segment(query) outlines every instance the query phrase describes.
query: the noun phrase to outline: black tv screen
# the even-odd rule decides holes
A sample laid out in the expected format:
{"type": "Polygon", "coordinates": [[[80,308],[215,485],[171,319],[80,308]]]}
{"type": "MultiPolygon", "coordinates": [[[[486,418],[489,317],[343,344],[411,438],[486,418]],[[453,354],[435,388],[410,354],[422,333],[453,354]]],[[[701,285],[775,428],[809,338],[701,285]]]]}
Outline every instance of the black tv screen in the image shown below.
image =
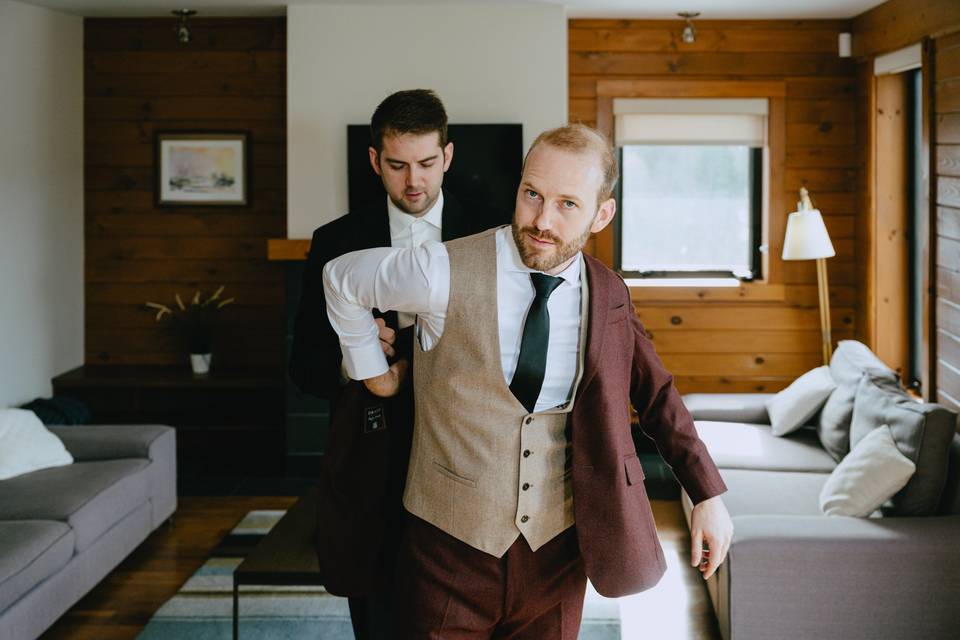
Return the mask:
{"type": "MultiPolygon", "coordinates": [[[[444,178],[444,188],[452,192],[472,213],[489,216],[489,226],[509,223],[512,217],[521,173],[523,151],[522,124],[450,124],[448,128],[448,137],[454,144],[454,158],[444,178]]],[[[357,211],[367,207],[372,203],[382,202],[386,195],[380,179],[370,167],[368,149],[371,145],[369,125],[348,125],[348,178],[350,211],[357,211]]]]}

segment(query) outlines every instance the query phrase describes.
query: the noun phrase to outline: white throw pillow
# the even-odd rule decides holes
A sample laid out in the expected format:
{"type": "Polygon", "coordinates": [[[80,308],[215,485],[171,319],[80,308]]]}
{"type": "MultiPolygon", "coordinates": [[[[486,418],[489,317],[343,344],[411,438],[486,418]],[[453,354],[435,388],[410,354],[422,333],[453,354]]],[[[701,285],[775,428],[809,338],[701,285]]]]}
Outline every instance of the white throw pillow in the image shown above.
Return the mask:
{"type": "Polygon", "coordinates": [[[827,515],[841,515],[859,517],[866,517],[876,510],[907,484],[916,469],[916,464],[900,452],[894,440],[889,425],[885,424],[866,435],[856,446],[835,468],[822,488],[819,498],[821,510],[827,515]]]}
{"type": "Polygon", "coordinates": [[[30,472],[46,468],[71,464],[74,460],[59,438],[50,432],[32,411],[17,409],[0,409],[0,480],[6,479],[30,472]]]}
{"type": "Polygon", "coordinates": [[[773,435],[784,436],[799,428],[821,408],[836,387],[828,365],[823,365],[804,374],[787,387],[764,402],[771,421],[773,435]]]}

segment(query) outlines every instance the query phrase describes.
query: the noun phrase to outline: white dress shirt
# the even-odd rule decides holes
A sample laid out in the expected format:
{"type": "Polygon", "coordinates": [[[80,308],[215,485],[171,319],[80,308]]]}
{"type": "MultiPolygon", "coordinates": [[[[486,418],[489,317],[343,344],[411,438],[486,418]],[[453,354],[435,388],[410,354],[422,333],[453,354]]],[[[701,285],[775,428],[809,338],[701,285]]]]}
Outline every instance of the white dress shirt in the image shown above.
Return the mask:
{"type": "MultiPolygon", "coordinates": [[[[358,380],[374,377],[388,371],[387,362],[379,343],[378,330],[370,312],[372,308],[417,314],[417,335],[424,350],[430,350],[442,336],[450,290],[450,264],[446,246],[437,242],[428,242],[414,249],[376,248],[350,253],[329,262],[324,269],[323,279],[330,322],[340,338],[345,367],[351,378],[358,380]]],[[[541,411],[566,403],[571,397],[577,371],[581,309],[581,288],[582,256],[578,255],[568,267],[557,275],[564,280],[549,298],[550,329],[544,383],[534,410],[541,411]]],[[[497,231],[497,295],[501,365],[508,385],[516,369],[525,318],[536,293],[529,274],[534,271],[523,264],[509,226],[497,231]]]]}
{"type": "MultiPolygon", "coordinates": [[[[411,248],[419,246],[428,241],[440,242],[442,238],[441,232],[442,226],[443,194],[441,190],[435,203],[425,214],[417,217],[404,212],[397,207],[387,195],[387,207],[391,238],[391,246],[397,248],[411,248]]],[[[414,325],[415,315],[401,311],[398,315],[398,325],[401,329],[414,325]]]]}

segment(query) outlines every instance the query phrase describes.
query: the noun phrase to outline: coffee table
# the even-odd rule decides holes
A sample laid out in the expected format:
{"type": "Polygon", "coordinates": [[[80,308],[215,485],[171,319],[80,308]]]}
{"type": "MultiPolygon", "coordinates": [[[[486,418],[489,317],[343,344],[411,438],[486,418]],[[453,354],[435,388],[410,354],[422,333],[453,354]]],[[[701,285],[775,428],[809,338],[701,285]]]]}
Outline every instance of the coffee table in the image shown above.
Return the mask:
{"type": "Polygon", "coordinates": [[[317,489],[313,488],[294,504],[235,570],[233,574],[233,640],[239,639],[239,585],[302,586],[316,586],[321,585],[316,547],[317,509],[317,489]]]}

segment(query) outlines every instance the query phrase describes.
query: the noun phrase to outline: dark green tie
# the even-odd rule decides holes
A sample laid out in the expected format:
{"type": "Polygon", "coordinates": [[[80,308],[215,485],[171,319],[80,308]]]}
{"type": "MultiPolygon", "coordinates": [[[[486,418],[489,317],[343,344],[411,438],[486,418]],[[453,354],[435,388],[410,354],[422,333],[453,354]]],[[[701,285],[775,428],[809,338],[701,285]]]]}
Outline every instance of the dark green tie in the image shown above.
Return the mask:
{"type": "Polygon", "coordinates": [[[527,315],[523,330],[519,356],[515,373],[510,384],[510,390],[530,414],[533,412],[542,387],[545,371],[550,325],[547,303],[550,295],[562,283],[562,278],[555,277],[540,273],[530,273],[536,294],[527,315]]]}

